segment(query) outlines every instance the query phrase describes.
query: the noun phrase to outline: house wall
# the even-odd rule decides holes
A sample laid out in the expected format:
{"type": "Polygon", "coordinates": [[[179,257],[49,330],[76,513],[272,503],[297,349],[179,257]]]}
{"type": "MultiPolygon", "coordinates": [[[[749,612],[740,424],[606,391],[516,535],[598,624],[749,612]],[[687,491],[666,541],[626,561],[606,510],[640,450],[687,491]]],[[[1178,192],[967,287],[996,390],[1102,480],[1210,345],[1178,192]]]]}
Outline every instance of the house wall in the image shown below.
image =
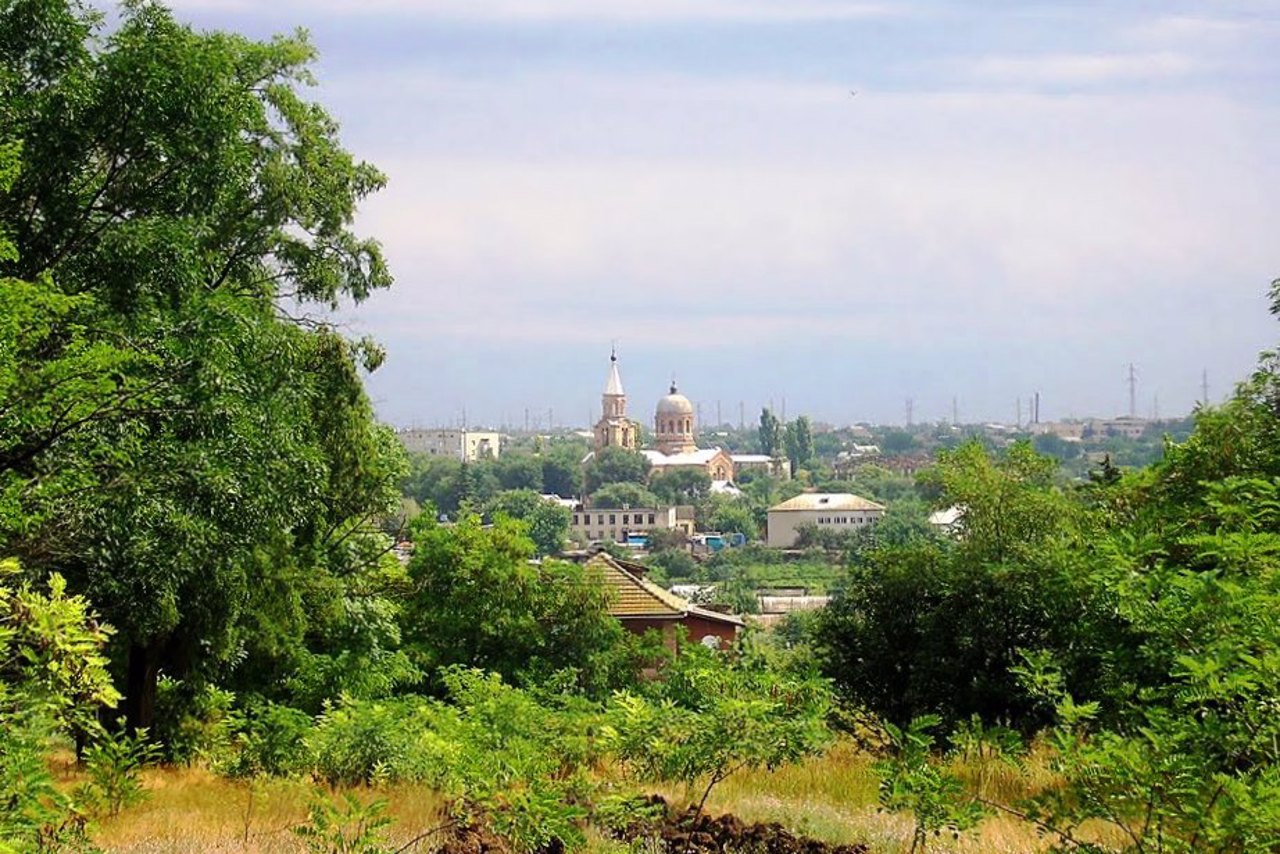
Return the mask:
{"type": "Polygon", "coordinates": [[[676,627],[681,624],[686,628],[690,642],[702,643],[704,638],[710,636],[719,639],[721,648],[726,648],[733,643],[737,635],[737,626],[700,617],[696,615],[688,615],[678,620],[674,619],[650,618],[626,619],[621,621],[624,627],[637,634],[643,634],[653,628],[661,633],[665,645],[672,650],[676,649],[677,634],[676,627]]]}
{"type": "Polygon", "coordinates": [[[471,462],[484,458],[498,459],[500,451],[500,434],[493,432],[486,432],[446,429],[410,429],[399,432],[399,436],[406,449],[412,452],[428,454],[434,456],[447,456],[464,461],[471,462]]]}
{"type": "Polygon", "coordinates": [[[571,516],[570,532],[573,539],[582,543],[597,541],[625,542],[627,533],[636,533],[654,530],[669,530],[677,527],[676,510],[673,506],[653,508],[620,508],[582,509],[574,511],[571,516]]]}
{"type": "Polygon", "coordinates": [[[883,516],[884,510],[841,510],[822,508],[784,511],[769,511],[767,523],[767,546],[774,548],[794,548],[799,535],[799,529],[806,525],[814,525],[820,528],[840,531],[859,530],[879,520],[883,516]]]}

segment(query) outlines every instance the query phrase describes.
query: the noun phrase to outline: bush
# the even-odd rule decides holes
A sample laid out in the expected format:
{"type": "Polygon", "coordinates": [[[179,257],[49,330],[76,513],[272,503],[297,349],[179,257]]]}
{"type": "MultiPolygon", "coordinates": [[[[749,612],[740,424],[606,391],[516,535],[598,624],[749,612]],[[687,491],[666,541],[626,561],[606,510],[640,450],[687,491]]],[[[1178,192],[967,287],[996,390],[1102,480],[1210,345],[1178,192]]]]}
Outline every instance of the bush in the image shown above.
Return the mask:
{"type": "Polygon", "coordinates": [[[239,749],[234,758],[224,766],[225,771],[233,776],[247,777],[262,774],[277,776],[290,776],[307,772],[312,766],[314,757],[308,739],[312,724],[312,717],[295,708],[271,703],[267,703],[244,714],[241,718],[235,742],[239,749]]]}
{"type": "Polygon", "coordinates": [[[161,676],[158,682],[155,736],[161,746],[161,756],[165,761],[190,765],[197,760],[214,761],[224,758],[230,746],[232,737],[232,709],[234,694],[207,684],[194,684],[161,676]]]}
{"type": "Polygon", "coordinates": [[[326,707],[305,740],[306,748],[314,758],[314,773],[332,785],[353,785],[378,783],[423,782],[442,787],[448,776],[448,769],[457,761],[457,748],[436,733],[449,713],[437,704],[419,698],[381,701],[350,700],[345,698],[326,707]]]}

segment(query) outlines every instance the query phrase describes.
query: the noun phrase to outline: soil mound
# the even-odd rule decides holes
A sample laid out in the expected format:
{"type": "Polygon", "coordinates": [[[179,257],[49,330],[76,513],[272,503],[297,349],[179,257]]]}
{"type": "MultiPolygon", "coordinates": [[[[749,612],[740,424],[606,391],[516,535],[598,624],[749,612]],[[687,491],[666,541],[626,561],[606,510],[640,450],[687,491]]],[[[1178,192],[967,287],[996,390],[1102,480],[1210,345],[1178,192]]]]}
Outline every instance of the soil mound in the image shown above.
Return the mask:
{"type": "Polygon", "coordinates": [[[622,830],[618,835],[628,841],[646,837],[661,842],[662,849],[669,854],[814,854],[866,854],[870,850],[865,844],[837,845],[792,833],[778,823],[747,823],[731,813],[715,817],[699,813],[694,805],[679,813],[674,812],[662,797],[654,795],[644,799],[645,805],[657,808],[659,819],[654,823],[636,823],[622,830]]]}

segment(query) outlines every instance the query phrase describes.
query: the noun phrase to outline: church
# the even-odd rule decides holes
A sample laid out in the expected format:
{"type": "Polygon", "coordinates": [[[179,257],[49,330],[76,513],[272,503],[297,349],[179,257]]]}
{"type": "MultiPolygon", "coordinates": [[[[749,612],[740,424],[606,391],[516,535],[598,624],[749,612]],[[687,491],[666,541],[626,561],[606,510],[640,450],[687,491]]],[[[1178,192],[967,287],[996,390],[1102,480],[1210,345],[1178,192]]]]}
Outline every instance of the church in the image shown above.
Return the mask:
{"type": "Polygon", "coordinates": [[[731,454],[719,448],[699,449],[695,439],[695,408],[688,398],[681,394],[673,380],[667,395],[659,399],[654,414],[654,449],[640,449],[640,426],[628,418],[626,411],[626,397],[619,372],[616,351],[611,354],[602,402],[602,416],[594,428],[594,447],[597,452],[606,447],[617,447],[640,452],[649,460],[653,473],[689,469],[705,472],[713,483],[732,483],[743,470],[753,469],[769,475],[787,470],[785,466],[765,455],[749,454],[731,454]]]}

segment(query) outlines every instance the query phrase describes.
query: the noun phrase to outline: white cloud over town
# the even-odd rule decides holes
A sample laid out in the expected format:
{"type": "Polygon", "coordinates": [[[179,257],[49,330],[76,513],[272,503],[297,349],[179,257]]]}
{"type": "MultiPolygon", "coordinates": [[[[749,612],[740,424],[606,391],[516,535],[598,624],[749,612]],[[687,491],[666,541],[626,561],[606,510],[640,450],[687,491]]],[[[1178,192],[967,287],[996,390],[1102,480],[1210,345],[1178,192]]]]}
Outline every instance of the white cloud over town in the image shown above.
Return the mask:
{"type": "MultiPolygon", "coordinates": [[[[637,389],[673,370],[731,400],[786,393],[821,417],[893,419],[904,396],[965,399],[971,411],[996,412],[1033,386],[1064,408],[1102,412],[1120,399],[1122,365],[1133,360],[1170,410],[1190,406],[1205,367],[1223,391],[1276,336],[1261,298],[1267,281],[1280,273],[1280,205],[1273,142],[1280,130],[1273,52],[1280,35],[1263,9],[1182,3],[1146,17],[1127,6],[707,2],[359,4],[330,1],[297,8],[322,49],[320,96],[343,122],[349,145],[389,173],[390,187],[366,204],[360,227],[384,241],[398,282],[350,316],[353,326],[381,337],[392,356],[371,382],[383,413],[394,421],[431,421],[465,404],[482,418],[541,401],[571,411],[592,406],[601,353],[615,337],[624,341],[637,389]]],[[[227,26],[226,5],[186,0],[179,7],[199,22],[227,26]]]]}

